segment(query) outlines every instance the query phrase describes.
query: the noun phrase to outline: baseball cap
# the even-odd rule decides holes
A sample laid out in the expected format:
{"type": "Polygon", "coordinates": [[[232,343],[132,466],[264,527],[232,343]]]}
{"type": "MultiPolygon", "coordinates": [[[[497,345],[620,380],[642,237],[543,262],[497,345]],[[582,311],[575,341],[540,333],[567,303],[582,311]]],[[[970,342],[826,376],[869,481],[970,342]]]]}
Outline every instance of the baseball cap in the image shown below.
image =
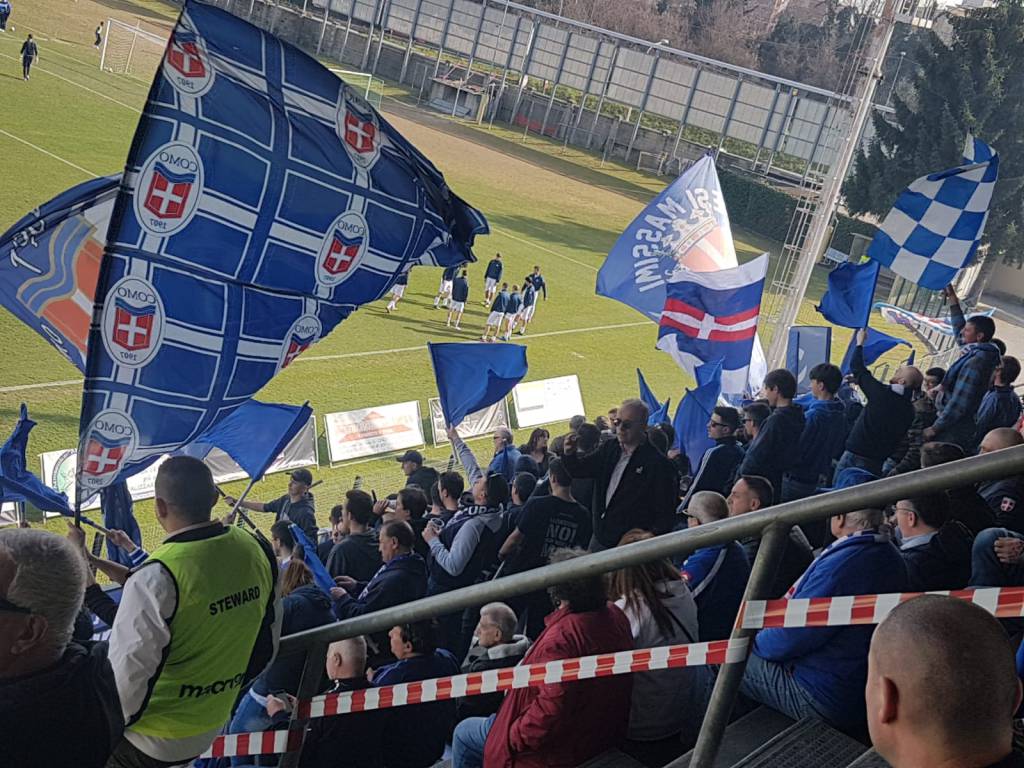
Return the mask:
{"type": "Polygon", "coordinates": [[[415,450],[408,450],[402,455],[396,458],[396,462],[403,462],[410,461],[422,465],[424,460],[422,454],[415,450]]]}
{"type": "Polygon", "coordinates": [[[290,477],[296,481],[307,485],[308,486],[313,484],[313,478],[311,472],[303,468],[292,471],[290,477]]]}

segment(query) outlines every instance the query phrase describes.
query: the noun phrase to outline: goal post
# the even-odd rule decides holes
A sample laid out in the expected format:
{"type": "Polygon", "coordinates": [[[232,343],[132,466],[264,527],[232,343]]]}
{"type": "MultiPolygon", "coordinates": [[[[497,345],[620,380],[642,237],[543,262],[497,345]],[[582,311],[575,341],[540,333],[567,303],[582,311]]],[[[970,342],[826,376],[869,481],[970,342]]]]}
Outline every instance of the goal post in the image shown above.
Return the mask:
{"type": "Polygon", "coordinates": [[[335,74],[360,93],[367,102],[379,110],[384,96],[379,87],[380,81],[371,74],[359,71],[331,68],[330,71],[335,74]]]}
{"type": "Polygon", "coordinates": [[[112,73],[139,77],[149,80],[157,70],[163,57],[167,39],[142,28],[141,21],[134,26],[115,19],[108,19],[103,37],[100,64],[101,70],[112,73]]]}

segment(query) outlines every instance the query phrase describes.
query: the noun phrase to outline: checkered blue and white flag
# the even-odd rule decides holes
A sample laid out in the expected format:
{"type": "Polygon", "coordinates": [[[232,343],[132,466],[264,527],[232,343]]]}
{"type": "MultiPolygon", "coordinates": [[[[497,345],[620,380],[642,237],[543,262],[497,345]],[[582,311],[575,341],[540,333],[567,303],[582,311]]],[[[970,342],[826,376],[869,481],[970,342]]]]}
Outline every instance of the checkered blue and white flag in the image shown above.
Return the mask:
{"type": "Polygon", "coordinates": [[[483,216],[452,193],[435,167],[359,96],[312,58],[242,20],[209,5],[189,1],[175,27],[136,132],[108,232],[90,329],[80,428],[78,489],[82,499],[143,469],[162,454],[180,448],[228,416],[312,344],[321,339],[356,308],[385,294],[400,272],[416,264],[448,266],[472,260],[473,237],[488,230],[483,216]]]}
{"type": "Polygon", "coordinates": [[[962,166],[919,178],[899,195],[867,250],[868,255],[902,276],[926,288],[939,289],[950,283],[957,272],[972,260],[982,237],[998,172],[999,158],[986,143],[968,134],[962,166]]]}

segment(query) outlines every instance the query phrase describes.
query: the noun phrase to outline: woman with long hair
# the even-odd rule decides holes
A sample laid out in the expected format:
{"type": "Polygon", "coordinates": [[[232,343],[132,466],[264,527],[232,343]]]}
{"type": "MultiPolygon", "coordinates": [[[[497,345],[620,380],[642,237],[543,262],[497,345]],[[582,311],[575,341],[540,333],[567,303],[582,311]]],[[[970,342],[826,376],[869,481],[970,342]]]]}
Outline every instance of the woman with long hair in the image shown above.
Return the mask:
{"type": "MultiPolygon", "coordinates": [[[[660,767],[693,746],[703,717],[709,691],[709,677],[705,666],[635,674],[627,742],[622,749],[646,765],[660,767]]],[[[635,645],[637,649],[698,642],[697,607],[688,587],[668,558],[616,571],[609,575],[609,596],[628,618],[635,645]]],[[[625,533],[619,542],[619,546],[653,538],[650,532],[634,529],[625,533]]]]}
{"type": "Polygon", "coordinates": [[[525,445],[520,446],[520,452],[524,455],[528,455],[538,464],[541,473],[541,477],[547,473],[548,468],[548,464],[552,456],[548,449],[548,445],[550,437],[548,430],[541,428],[537,428],[532,431],[529,439],[525,445]]]}

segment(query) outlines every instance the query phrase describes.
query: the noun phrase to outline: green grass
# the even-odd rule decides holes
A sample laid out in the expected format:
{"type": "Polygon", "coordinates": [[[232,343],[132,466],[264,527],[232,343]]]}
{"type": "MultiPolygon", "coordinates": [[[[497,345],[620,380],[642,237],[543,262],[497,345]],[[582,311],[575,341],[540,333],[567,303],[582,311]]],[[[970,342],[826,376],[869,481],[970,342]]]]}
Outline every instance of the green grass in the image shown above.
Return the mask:
{"type": "MultiPolygon", "coordinates": [[[[655,329],[629,308],[594,295],[595,272],[621,231],[666,181],[613,164],[600,169],[596,158],[576,149],[561,155],[561,145],[532,137],[522,144],[519,133],[496,125],[493,131],[415,109],[402,101],[406,91],[388,86],[383,108],[388,118],[442,170],[453,189],[488,216],[493,233],[478,240],[475,251],[484,263],[497,250],[504,256],[508,281],[515,282],[540,263],[549,283],[550,299],[540,305],[529,336],[517,342],[528,345],[530,380],[577,373],[591,418],[636,391],[635,368],[641,367],[655,392],[676,402],[690,382],[666,355],[654,351],[655,329]]],[[[64,0],[43,0],[17,7],[18,34],[0,35],[0,87],[5,115],[0,127],[0,230],[37,205],[92,175],[120,172],[148,86],[140,80],[101,73],[90,35],[96,19],[113,14],[132,22],[137,15],[150,25],[173,19],[173,9],[161,3],[80,0],[72,17],[64,0]],[[16,54],[26,28],[40,37],[41,58],[29,83],[22,82],[16,54]]],[[[292,403],[309,400],[318,414],[418,398],[426,414],[426,399],[436,394],[424,343],[478,338],[485,316],[482,298],[483,263],[470,267],[471,301],[460,334],[444,327],[444,314],[431,308],[440,270],[416,270],[397,313],[386,315],[381,302],[365,307],[265,387],[261,399],[292,403]]],[[[39,424],[31,437],[32,454],[74,446],[77,434],[80,385],[0,392],[0,424],[12,424],[23,400],[39,424]]],[[[0,388],[79,378],[77,372],[37,335],[0,310],[0,388]]],[[[402,481],[396,463],[389,458],[333,468],[322,466],[313,473],[326,482],[318,491],[321,520],[358,473],[379,491],[390,491],[402,481]]],[[[734,230],[741,260],[767,251],[776,258],[781,246],[734,230]]],[[[816,323],[813,304],[824,288],[824,271],[818,271],[801,311],[801,322],[816,323]]],[[[135,506],[148,546],[158,537],[149,500],[135,506]]],[[[264,500],[283,493],[283,477],[262,480],[251,497],[264,500]]],[[[850,332],[839,331],[834,345],[840,358],[850,332]]],[[[428,448],[428,459],[446,460],[448,450],[428,448]]],[[[233,483],[224,489],[236,493],[244,483],[233,483]]],[[[321,437],[322,463],[328,456],[321,437]]],[[[34,454],[29,466],[39,468],[34,454]]]]}

